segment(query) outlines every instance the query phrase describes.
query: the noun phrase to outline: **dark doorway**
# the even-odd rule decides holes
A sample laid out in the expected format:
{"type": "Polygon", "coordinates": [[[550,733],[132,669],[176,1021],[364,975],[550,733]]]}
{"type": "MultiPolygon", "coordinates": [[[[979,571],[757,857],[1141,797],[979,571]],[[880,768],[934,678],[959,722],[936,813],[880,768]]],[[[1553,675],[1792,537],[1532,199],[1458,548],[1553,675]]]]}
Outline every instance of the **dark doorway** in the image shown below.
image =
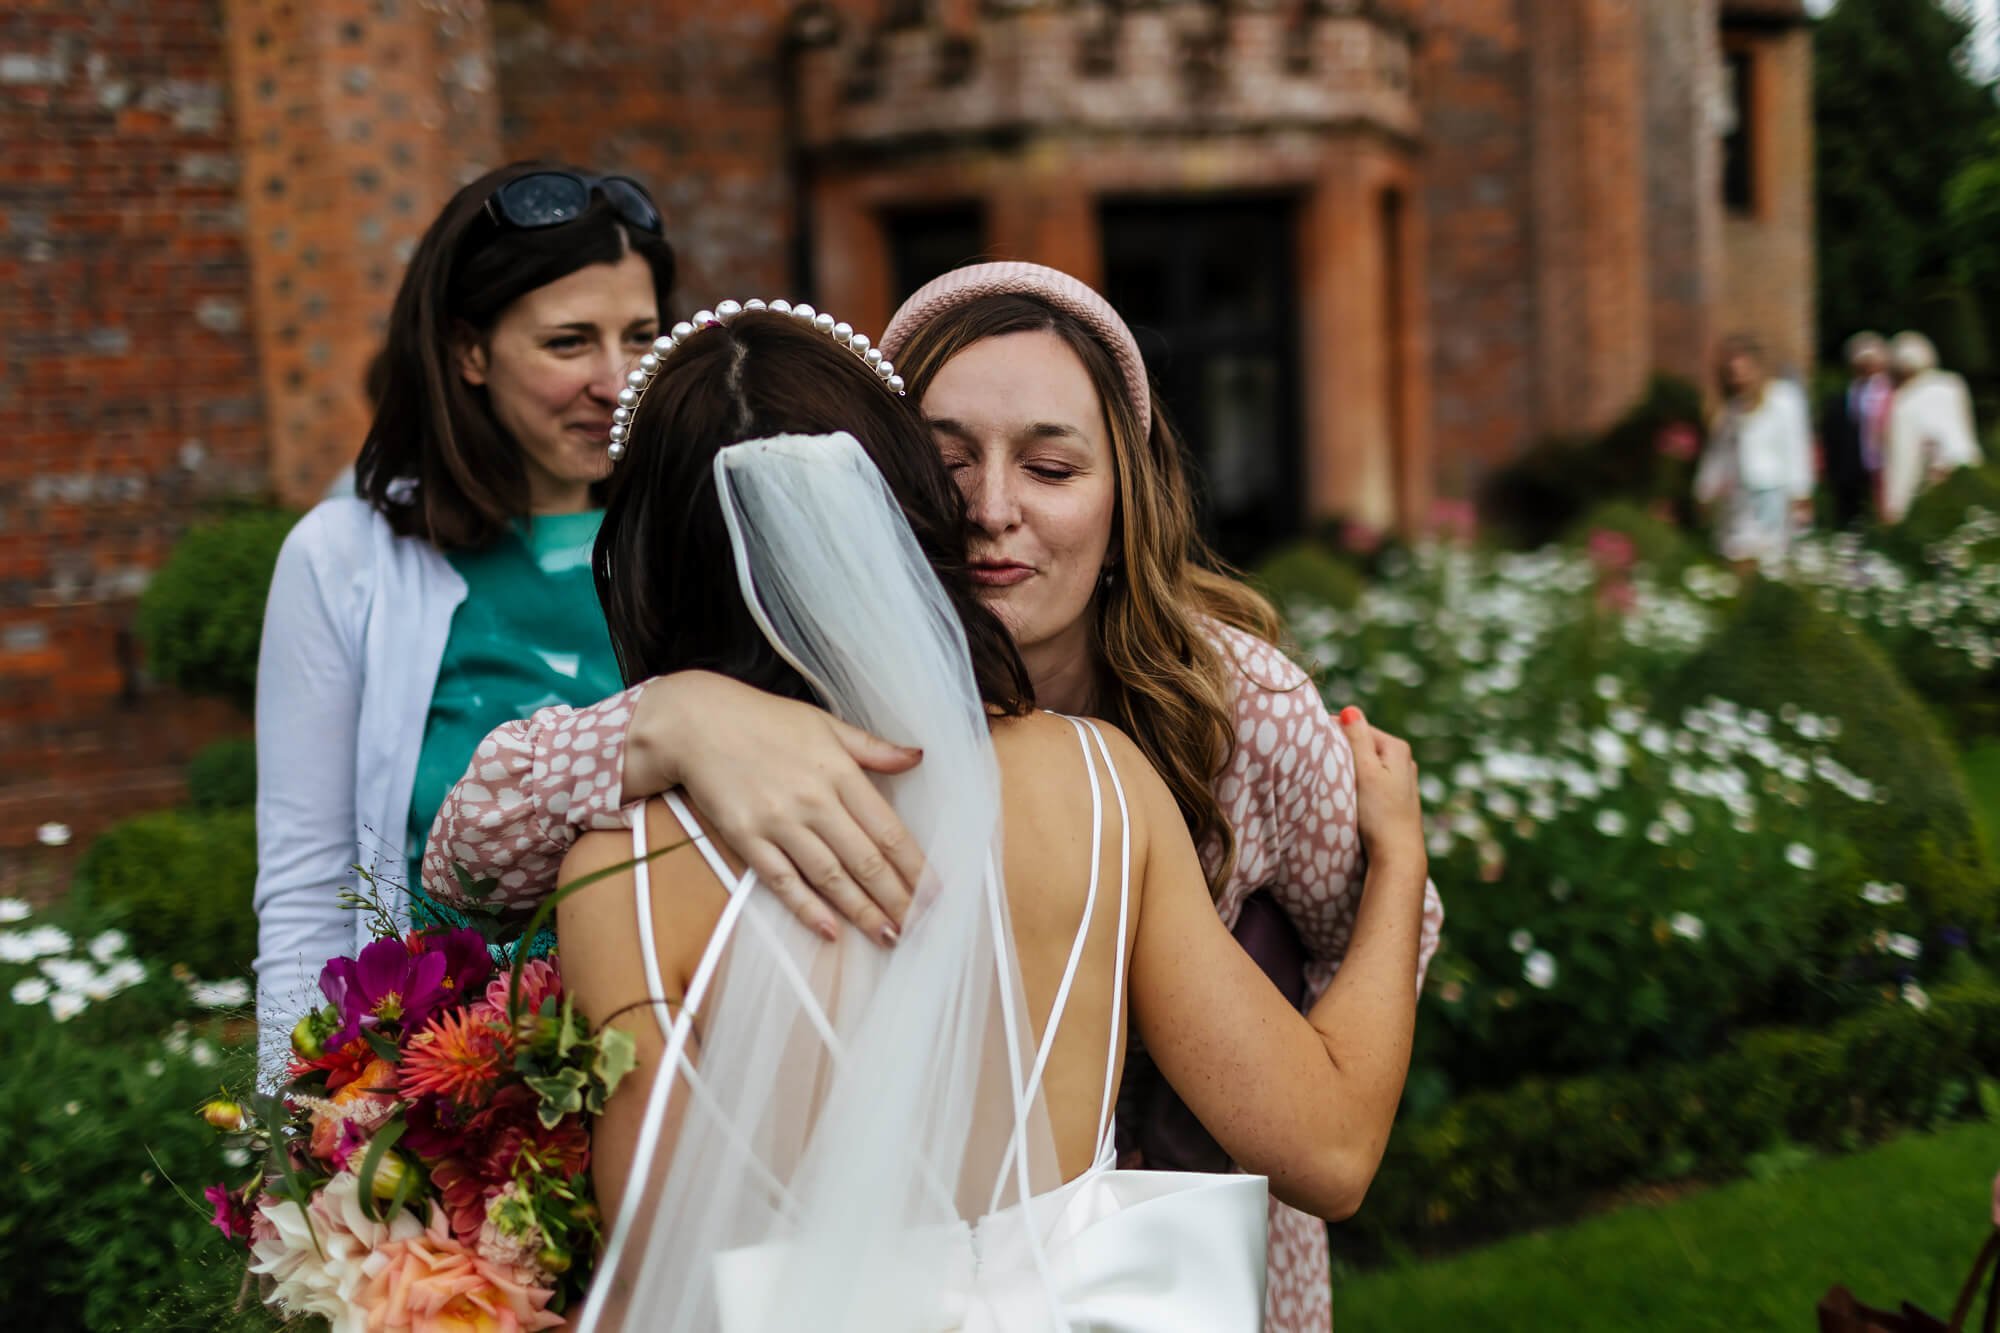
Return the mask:
{"type": "Polygon", "coordinates": [[[1187,442],[1195,469],[1203,529],[1218,551],[1233,562],[1246,565],[1299,533],[1304,509],[1297,354],[1296,204],[1285,198],[1235,197],[1214,200],[1150,199],[1108,202],[1101,212],[1107,296],[1130,323],[1171,418],[1187,442]]]}
{"type": "Polygon", "coordinates": [[[889,251],[892,307],[899,305],[924,284],[950,270],[981,259],[986,246],[984,211],[977,203],[894,210],[884,215],[883,222],[889,251]]]}

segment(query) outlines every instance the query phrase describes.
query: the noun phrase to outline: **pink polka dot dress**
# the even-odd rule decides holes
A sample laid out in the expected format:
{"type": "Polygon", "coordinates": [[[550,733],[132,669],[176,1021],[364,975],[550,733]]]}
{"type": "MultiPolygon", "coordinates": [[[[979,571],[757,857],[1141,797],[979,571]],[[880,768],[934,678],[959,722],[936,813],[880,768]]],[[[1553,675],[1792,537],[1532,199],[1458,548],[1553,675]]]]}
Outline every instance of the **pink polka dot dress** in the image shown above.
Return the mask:
{"type": "MultiPolygon", "coordinates": [[[[1239,666],[1234,750],[1217,784],[1216,795],[1236,838],[1236,863],[1216,902],[1224,923],[1233,926],[1246,897],[1267,888],[1304,939],[1309,1003],[1329,985],[1346,951],[1366,870],[1358,830],[1352,752],[1306,673],[1269,644],[1241,631],[1211,624],[1213,639],[1239,666]]],[[[623,743],[641,685],[588,708],[551,707],[494,731],[482,742],[466,775],[445,800],[432,829],[422,865],[425,890],[446,903],[459,897],[453,861],[475,878],[499,882],[492,901],[529,907],[553,889],[561,859],[582,831],[621,829],[623,743]]],[[[1332,1327],[1329,1246],[1324,1223],[1274,1200],[1270,1204],[1266,1329],[1274,1333],[1324,1333],[1332,1327]]],[[[1427,886],[1419,964],[1419,979],[1437,947],[1444,911],[1434,886],[1427,886]]]]}

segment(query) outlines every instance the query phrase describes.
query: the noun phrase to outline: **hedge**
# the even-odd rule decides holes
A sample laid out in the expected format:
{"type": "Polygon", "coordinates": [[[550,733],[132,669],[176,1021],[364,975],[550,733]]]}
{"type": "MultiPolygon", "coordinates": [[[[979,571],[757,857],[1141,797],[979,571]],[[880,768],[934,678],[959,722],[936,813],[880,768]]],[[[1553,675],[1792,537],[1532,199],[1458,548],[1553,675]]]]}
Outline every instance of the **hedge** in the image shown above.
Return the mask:
{"type": "Polygon", "coordinates": [[[198,975],[217,979],[248,976],[256,948],[256,920],[252,905],[256,867],[254,816],[248,809],[210,812],[164,811],[142,815],[113,826],[93,842],[78,865],[75,892],[80,909],[111,919],[131,936],[136,951],[144,958],[184,964],[198,975]]]}
{"type": "Polygon", "coordinates": [[[150,670],[159,679],[190,693],[223,697],[247,708],[254,698],[256,668],[265,604],[279,549],[298,516],[290,512],[258,509],[245,511],[196,527],[182,538],[139,600],[137,630],[146,648],[150,670]]]}
{"type": "Polygon", "coordinates": [[[2000,986],[1979,977],[1936,989],[1925,1008],[1890,1000],[1823,1030],[1769,1029],[1747,1033],[1730,1050],[1702,1061],[1553,1080],[1530,1078],[1507,1089],[1466,1095],[1427,1121],[1398,1125],[1368,1200],[1353,1222],[1337,1230],[1344,1249],[1369,1254],[1404,1245],[1432,1248],[1519,1229],[1574,1213],[1594,1195],[1641,1181],[1734,1175],[1754,1155],[1785,1142],[1827,1148],[1849,1149],[1899,1128],[1928,1125],[1976,1104],[1978,1079],[2000,1067],[2000,986]]]}

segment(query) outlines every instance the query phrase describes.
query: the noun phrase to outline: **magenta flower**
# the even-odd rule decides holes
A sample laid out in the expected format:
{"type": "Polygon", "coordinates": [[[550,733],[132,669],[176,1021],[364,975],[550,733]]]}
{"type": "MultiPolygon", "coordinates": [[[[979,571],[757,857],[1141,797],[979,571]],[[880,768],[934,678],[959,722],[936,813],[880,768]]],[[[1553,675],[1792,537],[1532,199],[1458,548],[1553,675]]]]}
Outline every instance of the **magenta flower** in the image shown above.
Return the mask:
{"type": "Polygon", "coordinates": [[[215,1207],[211,1222],[227,1240],[246,1243],[250,1240],[252,1215],[249,1204],[237,1193],[220,1184],[205,1188],[204,1197],[215,1207]]]}
{"type": "Polygon", "coordinates": [[[390,1022],[405,1031],[413,1031],[425,1023],[434,1009],[448,997],[445,982],[451,959],[442,951],[414,953],[400,938],[379,939],[364,948],[357,958],[334,958],[325,965],[320,988],[340,1013],[341,1027],[325,1044],[328,1050],[338,1050],[365,1031],[390,1022]]]}
{"type": "Polygon", "coordinates": [[[478,931],[468,928],[457,928],[447,931],[427,931],[410,937],[410,947],[414,953],[440,954],[447,960],[443,984],[452,1003],[471,1003],[485,987],[495,968],[485,940],[478,931]]]}

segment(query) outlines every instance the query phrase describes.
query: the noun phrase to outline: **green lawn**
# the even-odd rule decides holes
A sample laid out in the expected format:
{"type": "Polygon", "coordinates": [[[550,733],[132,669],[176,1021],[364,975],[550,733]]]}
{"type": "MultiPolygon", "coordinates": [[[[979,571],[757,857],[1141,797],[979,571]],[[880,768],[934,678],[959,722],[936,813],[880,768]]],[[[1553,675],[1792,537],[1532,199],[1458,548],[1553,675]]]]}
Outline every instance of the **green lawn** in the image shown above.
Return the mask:
{"type": "Polygon", "coordinates": [[[1860,1154],[1815,1161],[1773,1180],[1738,1182],[1658,1207],[1631,1207],[1556,1231],[1522,1236],[1453,1259],[1355,1276],[1335,1286],[1336,1325],[1342,1332],[1559,1333],[1564,1330],[1717,1330],[1812,1330],[1816,1302],[1830,1284],[1843,1281],[1866,1303],[1891,1306],[1908,1298],[1944,1318],[1989,1226],[1991,1181],[2000,1164],[2000,1126],[1983,1122],[1905,1138],[1860,1154]]]}

